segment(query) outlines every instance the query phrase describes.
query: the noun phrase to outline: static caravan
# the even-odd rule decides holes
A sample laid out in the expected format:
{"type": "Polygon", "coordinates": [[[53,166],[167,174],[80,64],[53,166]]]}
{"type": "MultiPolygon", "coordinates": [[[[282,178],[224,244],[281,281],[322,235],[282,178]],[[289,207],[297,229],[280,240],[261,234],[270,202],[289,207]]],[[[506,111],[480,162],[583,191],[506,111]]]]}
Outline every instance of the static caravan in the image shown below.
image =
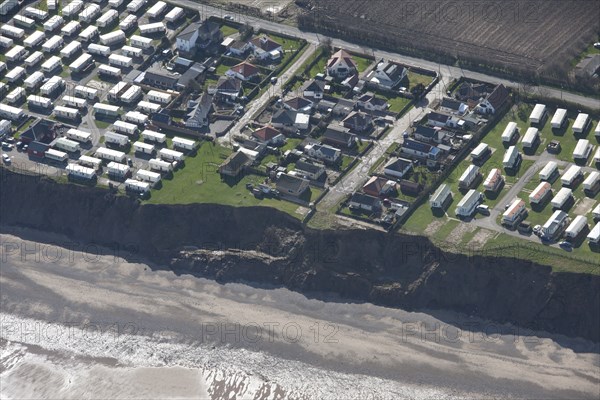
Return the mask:
{"type": "Polygon", "coordinates": [[[45,40],[46,36],[44,32],[36,30],[25,39],[23,43],[25,47],[29,48],[33,48],[37,46],[45,40]]]}
{"type": "Polygon", "coordinates": [[[111,54],[108,58],[109,64],[118,67],[123,67],[127,68],[132,66],[133,61],[132,58],[120,55],[115,54],[111,54]]]}
{"type": "Polygon", "coordinates": [[[79,143],[75,141],[63,137],[59,137],[53,141],[51,145],[56,148],[67,152],[79,152],[81,149],[79,143]]]}
{"type": "Polygon", "coordinates": [[[63,118],[71,119],[72,120],[76,120],[80,118],[80,114],[78,109],[69,107],[61,106],[57,106],[54,108],[54,112],[55,116],[63,118]]]}
{"type": "Polygon", "coordinates": [[[35,71],[24,80],[24,84],[26,88],[34,90],[35,89],[40,85],[44,79],[44,75],[43,73],[39,71],[35,71]]]}
{"type": "Polygon", "coordinates": [[[108,3],[111,8],[118,8],[122,3],[123,5],[124,0],[109,0],[108,3]]]}
{"type": "Polygon", "coordinates": [[[565,231],[565,236],[570,239],[574,239],[578,237],[584,229],[588,227],[588,222],[586,216],[577,215],[569,225],[565,231]]]}
{"type": "Polygon", "coordinates": [[[143,94],[142,90],[139,86],[132,85],[120,96],[120,100],[127,104],[130,104],[138,100],[143,94]]]}
{"type": "Polygon", "coordinates": [[[545,120],[547,116],[547,112],[546,107],[544,104],[536,104],[530,115],[530,123],[535,124],[542,125],[545,120]]]}
{"type": "Polygon", "coordinates": [[[554,209],[562,209],[565,205],[572,197],[572,189],[562,187],[559,191],[553,198],[551,201],[551,204],[554,209]]]}
{"type": "Polygon", "coordinates": [[[0,81],[0,95],[2,95],[6,92],[8,91],[8,85],[3,82],[0,81]]]}
{"type": "Polygon", "coordinates": [[[8,37],[2,36],[0,36],[0,47],[4,48],[5,49],[12,47],[14,43],[13,39],[8,37]]]}
{"type": "Polygon", "coordinates": [[[155,185],[156,183],[160,182],[161,178],[160,174],[155,172],[142,169],[141,169],[136,172],[136,179],[155,185]]]}
{"type": "Polygon", "coordinates": [[[174,137],[172,140],[173,149],[174,148],[180,149],[184,150],[191,151],[196,147],[196,143],[195,141],[179,137],[174,137]]]}
{"type": "Polygon", "coordinates": [[[25,94],[25,89],[24,89],[20,87],[16,87],[13,91],[6,95],[6,99],[9,103],[13,104],[18,102],[19,101],[24,98],[25,94]]]}
{"type": "Polygon", "coordinates": [[[165,20],[172,23],[177,21],[185,15],[184,10],[180,7],[175,7],[170,11],[169,11],[165,17],[165,20]]]}
{"type": "Polygon", "coordinates": [[[27,57],[24,61],[24,62],[27,67],[32,67],[38,64],[43,58],[43,53],[39,51],[35,51],[27,57]]]}
{"type": "Polygon", "coordinates": [[[539,139],[539,133],[538,128],[533,127],[529,127],[531,128],[528,128],[523,138],[522,142],[523,150],[528,149],[530,150],[534,148],[539,139]]]}
{"type": "Polygon", "coordinates": [[[12,83],[16,82],[22,78],[26,73],[25,69],[19,66],[17,66],[12,69],[6,73],[5,78],[7,82],[12,83]]]}
{"type": "Polygon", "coordinates": [[[588,128],[591,122],[591,121],[588,114],[584,113],[579,113],[572,127],[574,135],[575,134],[580,134],[585,132],[588,128]]]}
{"type": "Polygon", "coordinates": [[[95,170],[99,170],[101,168],[102,164],[102,160],[98,158],[84,155],[83,155],[78,159],[79,164],[87,167],[92,168],[95,170]]]}
{"type": "Polygon", "coordinates": [[[136,134],[138,130],[137,125],[133,124],[119,120],[114,122],[113,127],[115,131],[119,133],[123,133],[131,136],[136,134]]]}
{"type": "Polygon", "coordinates": [[[40,91],[42,95],[51,95],[57,90],[63,87],[64,85],[64,79],[59,76],[53,76],[41,86],[40,91]]]}
{"type": "Polygon", "coordinates": [[[48,18],[48,12],[34,7],[26,7],[23,12],[24,14],[25,15],[38,21],[43,21],[48,18]]]}
{"type": "Polygon", "coordinates": [[[185,157],[184,158],[184,154],[178,151],[173,150],[165,148],[163,148],[159,150],[159,155],[161,159],[172,162],[173,161],[183,161],[185,157]]]}
{"type": "Polygon", "coordinates": [[[116,77],[120,77],[121,75],[121,70],[118,68],[110,66],[105,64],[101,64],[98,69],[98,73],[102,75],[116,77]]]}
{"type": "Polygon", "coordinates": [[[130,14],[121,21],[120,20],[119,26],[123,31],[127,31],[131,29],[137,25],[137,17],[134,15],[130,14]]]}
{"type": "Polygon", "coordinates": [[[61,28],[61,33],[66,36],[71,36],[73,35],[81,29],[81,24],[77,21],[71,21],[61,28]]]}
{"type": "Polygon", "coordinates": [[[0,119],[0,135],[4,135],[6,134],[10,135],[12,132],[12,125],[10,121],[2,119],[0,119]]]}
{"type": "Polygon", "coordinates": [[[471,188],[467,193],[461,200],[458,204],[455,210],[455,214],[459,217],[468,217],[472,216],[483,197],[481,193],[471,188]]]}
{"type": "Polygon", "coordinates": [[[114,22],[118,17],[119,14],[117,10],[113,9],[110,9],[104,13],[96,22],[97,26],[100,27],[104,27],[108,26],[114,22]]]}
{"type": "Polygon", "coordinates": [[[92,43],[88,45],[87,52],[91,54],[99,55],[107,57],[111,54],[111,50],[110,47],[102,45],[92,43]]]}
{"type": "Polygon", "coordinates": [[[145,101],[141,101],[137,103],[137,109],[144,112],[153,113],[157,113],[160,111],[161,107],[160,105],[155,103],[145,101]]]}
{"type": "Polygon", "coordinates": [[[479,175],[479,167],[474,165],[470,165],[463,173],[459,179],[459,187],[464,189],[468,189],[475,182],[479,175]]]}
{"type": "Polygon", "coordinates": [[[22,15],[16,15],[13,17],[13,21],[15,25],[15,26],[19,26],[30,29],[34,28],[35,24],[35,20],[32,19],[22,15]]]}
{"type": "Polygon", "coordinates": [[[527,214],[526,203],[521,199],[517,198],[510,204],[507,210],[503,213],[501,221],[502,225],[504,225],[510,228],[514,229],[527,214]]]}
{"type": "Polygon", "coordinates": [[[600,219],[600,203],[598,203],[598,204],[594,209],[592,212],[593,218],[596,219],[600,219]]]}
{"type": "Polygon", "coordinates": [[[575,161],[581,161],[586,162],[589,157],[593,147],[587,139],[579,139],[575,148],[573,152],[573,157],[575,161]]]}
{"type": "Polygon", "coordinates": [[[510,146],[505,153],[504,157],[503,158],[503,165],[505,169],[515,169],[518,164],[520,158],[520,154],[517,149],[516,146],[510,146]]]}
{"type": "Polygon", "coordinates": [[[545,223],[542,228],[542,235],[546,238],[551,240],[559,236],[565,228],[569,221],[568,216],[565,212],[560,210],[556,210],[550,218],[545,223]]]}
{"type": "Polygon", "coordinates": [[[57,6],[58,0],[47,0],[46,5],[48,10],[56,10],[57,8],[57,6]]]}
{"type": "Polygon", "coordinates": [[[113,144],[121,147],[125,146],[129,143],[129,139],[127,136],[113,132],[107,131],[104,136],[106,145],[107,144],[113,144]]]}
{"type": "Polygon", "coordinates": [[[555,113],[551,121],[552,130],[553,129],[560,129],[564,126],[566,121],[567,121],[567,111],[566,109],[558,108],[555,113]]]}
{"type": "Polygon", "coordinates": [[[120,94],[124,92],[128,87],[129,83],[121,81],[121,82],[116,83],[108,92],[107,98],[110,100],[116,100],[119,98],[120,94]]]}
{"type": "Polygon", "coordinates": [[[93,64],[93,57],[89,54],[85,54],[85,53],[81,55],[75,60],[69,66],[72,72],[78,73],[83,71],[87,68],[92,64],[93,64]]]}
{"type": "Polygon", "coordinates": [[[24,111],[20,108],[14,107],[9,105],[3,104],[0,103],[0,117],[8,119],[12,121],[17,121],[23,118],[24,114],[24,111]]]}
{"type": "Polygon", "coordinates": [[[96,172],[93,168],[89,168],[81,165],[75,164],[69,164],[66,168],[67,173],[72,177],[86,179],[91,180],[96,177],[96,172]]]}
{"type": "Polygon", "coordinates": [[[95,151],[95,156],[103,160],[108,161],[112,161],[122,163],[126,162],[126,154],[120,151],[109,149],[104,147],[100,147],[95,151]]]}
{"type": "Polygon", "coordinates": [[[597,124],[595,129],[594,134],[596,138],[596,139],[600,141],[600,122],[597,123],[599,124],[597,124]]]}
{"type": "Polygon", "coordinates": [[[64,163],[68,161],[68,154],[64,152],[58,150],[52,149],[48,149],[45,154],[45,157],[51,160],[56,161],[62,163],[64,163]]]}
{"type": "Polygon", "coordinates": [[[53,52],[60,48],[63,44],[64,42],[63,38],[59,35],[54,35],[43,43],[42,46],[42,51],[49,53],[53,52]]]}
{"type": "Polygon", "coordinates": [[[50,32],[54,31],[63,25],[64,21],[62,17],[58,15],[54,15],[47,21],[43,24],[43,26],[44,30],[50,32]]]}
{"type": "Polygon", "coordinates": [[[87,107],[87,101],[84,99],[72,96],[63,96],[63,100],[66,105],[72,107],[77,107],[75,108],[83,109],[87,107]]]}
{"type": "Polygon", "coordinates": [[[6,15],[12,11],[15,8],[19,6],[19,1],[17,0],[6,0],[0,4],[0,15],[6,15]]]}
{"type": "Polygon", "coordinates": [[[25,36],[25,31],[21,28],[6,24],[4,24],[0,29],[0,33],[5,36],[14,39],[21,39],[25,36]]]}
{"type": "Polygon", "coordinates": [[[53,71],[58,68],[62,65],[61,62],[60,58],[57,56],[51,56],[49,59],[44,62],[41,66],[43,71],[48,73],[49,72],[53,71]]]}
{"type": "Polygon", "coordinates": [[[128,165],[113,161],[110,161],[107,166],[107,171],[108,175],[114,178],[118,178],[123,179],[131,176],[131,169],[128,165]]]}
{"type": "Polygon", "coordinates": [[[529,200],[532,205],[536,204],[540,204],[544,202],[548,196],[552,194],[552,189],[550,183],[546,182],[541,182],[534,190],[529,196],[529,200]]]}
{"type": "Polygon", "coordinates": [[[167,5],[166,3],[162,1],[158,1],[148,10],[146,14],[149,18],[156,19],[159,17],[166,11],[167,5]]]}
{"type": "Polygon", "coordinates": [[[150,191],[150,185],[149,183],[133,179],[127,179],[125,182],[125,189],[131,191],[141,193],[146,193],[150,191]]]}
{"type": "Polygon", "coordinates": [[[565,186],[571,186],[575,182],[582,176],[583,176],[582,168],[579,166],[575,165],[571,165],[564,173],[561,178],[562,185],[565,186]]]}
{"type": "Polygon", "coordinates": [[[121,50],[122,50],[122,53],[126,56],[138,57],[142,57],[143,55],[143,50],[140,48],[124,45],[121,50]]]}
{"type": "Polygon", "coordinates": [[[166,139],[166,135],[161,133],[146,129],[146,130],[142,131],[141,135],[144,140],[149,142],[160,143],[165,143],[166,139]]]}
{"type": "Polygon", "coordinates": [[[485,180],[483,185],[485,190],[489,192],[496,192],[501,185],[503,184],[504,180],[500,169],[494,167],[489,173],[485,180]]]}
{"type": "Polygon", "coordinates": [[[83,7],[84,3],[84,2],[80,0],[75,0],[71,2],[66,6],[62,8],[62,15],[66,17],[69,17],[76,16],[83,7]]]}
{"type": "Polygon", "coordinates": [[[143,154],[153,154],[155,150],[154,146],[150,144],[138,141],[133,144],[133,147],[135,151],[143,154]]]}
{"type": "Polygon", "coordinates": [[[132,35],[130,39],[130,45],[144,49],[150,48],[152,45],[152,39],[138,35],[132,35]]]}
{"type": "Polygon", "coordinates": [[[148,116],[139,112],[135,111],[130,111],[125,114],[124,118],[126,121],[134,123],[143,125],[147,123],[148,121],[148,116]]]}
{"type": "Polygon", "coordinates": [[[597,165],[597,167],[600,167],[600,147],[598,147],[594,156],[594,161],[597,165]]]}
{"type": "Polygon", "coordinates": [[[96,19],[100,14],[101,13],[101,9],[99,5],[97,4],[89,4],[78,16],[80,21],[87,22],[85,23],[90,23],[96,19]]]}
{"type": "Polygon", "coordinates": [[[10,62],[15,62],[20,60],[23,58],[27,55],[27,51],[24,47],[19,45],[15,45],[15,46],[5,53],[6,60],[10,62]]]}
{"type": "Polygon", "coordinates": [[[71,128],[66,132],[66,137],[72,140],[83,143],[91,143],[92,141],[92,134],[78,129],[72,128],[71,128]]]}
{"type": "Polygon", "coordinates": [[[146,4],[147,0],[132,0],[127,6],[127,10],[131,13],[135,13],[140,10],[142,6],[146,4]]]}
{"type": "Polygon", "coordinates": [[[66,45],[60,52],[60,56],[63,58],[69,59],[70,58],[77,52],[82,49],[81,43],[78,41],[73,41],[66,45]]]}
{"type": "Polygon", "coordinates": [[[481,142],[470,154],[470,156],[473,162],[477,162],[481,161],[490,153],[490,149],[488,145],[488,144],[481,142]]]}
{"type": "Polygon", "coordinates": [[[126,40],[126,36],[124,32],[125,31],[119,30],[102,35],[100,35],[100,40],[101,44],[108,46],[114,45],[115,44],[124,42],[126,40]]]}
{"type": "Polygon", "coordinates": [[[166,172],[172,171],[173,167],[172,163],[171,162],[167,162],[160,159],[150,159],[148,163],[151,170],[166,172]]]}
{"type": "Polygon", "coordinates": [[[585,191],[592,192],[596,192],[598,189],[600,185],[600,172],[596,171],[592,171],[584,181],[583,183],[583,187],[585,191]]]}
{"type": "Polygon", "coordinates": [[[74,90],[76,95],[83,97],[90,100],[96,99],[98,96],[98,90],[93,88],[88,87],[81,85],[77,85],[74,90]]]}
{"type": "Polygon", "coordinates": [[[2,72],[6,70],[7,68],[7,66],[5,62],[1,61],[0,62],[0,72],[2,72]]]}
{"type": "Polygon", "coordinates": [[[439,208],[443,209],[448,199],[452,194],[450,188],[450,186],[446,184],[441,184],[438,188],[434,193],[429,201],[431,208],[439,208]]]}
{"type": "Polygon", "coordinates": [[[587,240],[588,239],[590,244],[594,244],[596,245],[600,243],[600,222],[598,222],[590,232],[587,236],[587,240]]]}
{"type": "Polygon", "coordinates": [[[95,103],[93,106],[95,113],[100,115],[117,116],[119,115],[120,107],[107,104],[99,103],[95,103]]]}
{"type": "Polygon", "coordinates": [[[510,121],[507,125],[502,134],[501,137],[503,143],[511,143],[514,139],[515,137],[518,133],[518,127],[516,122],[515,122],[510,121]]]}
{"type": "Polygon", "coordinates": [[[150,90],[147,94],[147,96],[149,101],[153,101],[162,104],[167,104],[171,101],[171,97],[172,98],[170,94],[154,90],[150,90]]]}
{"type": "Polygon", "coordinates": [[[157,22],[155,23],[151,23],[147,24],[139,25],[140,32],[142,35],[155,33],[158,32],[165,32],[166,28],[164,24],[161,22],[157,22]]]}
{"type": "Polygon", "coordinates": [[[93,25],[88,25],[90,26],[86,27],[83,31],[78,34],[78,38],[81,40],[88,42],[92,41],[99,33],[99,31],[97,27],[93,25]]]}

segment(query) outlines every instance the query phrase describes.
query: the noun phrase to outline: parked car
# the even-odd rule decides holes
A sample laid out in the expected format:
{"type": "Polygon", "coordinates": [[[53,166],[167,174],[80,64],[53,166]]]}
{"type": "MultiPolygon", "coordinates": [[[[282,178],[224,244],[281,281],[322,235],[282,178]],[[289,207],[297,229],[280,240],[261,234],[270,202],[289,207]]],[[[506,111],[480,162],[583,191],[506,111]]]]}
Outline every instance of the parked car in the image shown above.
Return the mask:
{"type": "Polygon", "coordinates": [[[480,213],[484,215],[490,215],[490,210],[489,206],[485,205],[480,205],[478,206],[477,206],[476,210],[480,213]]]}
{"type": "Polygon", "coordinates": [[[595,44],[594,42],[594,46],[596,49],[600,49],[600,42],[596,42],[595,44]]]}
{"type": "Polygon", "coordinates": [[[11,160],[9,156],[7,154],[3,153],[2,156],[3,162],[6,164],[10,164],[11,160]]]}
{"type": "Polygon", "coordinates": [[[2,142],[2,148],[7,150],[11,150],[15,147],[11,144],[6,142],[2,142]]]}
{"type": "Polygon", "coordinates": [[[225,16],[224,14],[224,19],[229,21],[233,20],[233,17],[231,15],[227,14],[225,16]]]}
{"type": "Polygon", "coordinates": [[[559,241],[559,246],[564,249],[568,251],[571,251],[573,246],[572,245],[570,242],[566,241],[561,241],[560,243],[559,241]]]}

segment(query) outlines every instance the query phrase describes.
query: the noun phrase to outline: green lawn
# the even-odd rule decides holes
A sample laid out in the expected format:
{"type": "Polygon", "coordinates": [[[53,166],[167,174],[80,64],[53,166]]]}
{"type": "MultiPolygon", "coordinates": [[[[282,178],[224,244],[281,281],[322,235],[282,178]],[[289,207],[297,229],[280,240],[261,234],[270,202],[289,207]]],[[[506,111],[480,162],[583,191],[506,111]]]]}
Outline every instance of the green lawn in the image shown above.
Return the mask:
{"type": "Polygon", "coordinates": [[[392,96],[386,93],[381,93],[383,92],[376,91],[376,95],[386,99],[389,105],[389,111],[393,112],[398,113],[408,104],[409,104],[411,100],[407,98],[399,96],[392,96]]]}
{"type": "Polygon", "coordinates": [[[239,33],[239,30],[236,28],[232,27],[228,25],[222,25],[220,29],[223,34],[223,37],[227,37],[239,33]]]}
{"type": "Polygon", "coordinates": [[[412,89],[412,88],[421,83],[425,86],[427,86],[432,82],[434,78],[431,76],[426,75],[417,73],[412,71],[408,71],[407,77],[408,81],[408,86],[406,86],[408,90],[412,89]]]}
{"type": "Polygon", "coordinates": [[[224,76],[227,71],[231,68],[230,66],[223,64],[221,64],[216,68],[215,73],[216,75],[220,76],[224,76]]]}
{"type": "Polygon", "coordinates": [[[273,40],[281,44],[284,51],[293,50],[299,50],[302,45],[302,41],[301,39],[297,39],[287,38],[277,35],[269,33],[268,36],[273,40]]]}
{"type": "Polygon", "coordinates": [[[351,55],[354,60],[357,66],[358,72],[361,73],[365,71],[374,61],[374,59],[370,58],[368,58],[356,55],[351,55]]]}
{"type": "Polygon", "coordinates": [[[312,67],[309,71],[308,74],[309,78],[314,78],[317,74],[321,73],[325,73],[325,67],[326,67],[329,55],[325,52],[320,52],[317,61],[312,67]]]}
{"type": "Polygon", "coordinates": [[[111,122],[101,121],[103,120],[94,119],[94,122],[98,128],[103,129],[105,129],[109,127],[112,123],[111,122]]]}

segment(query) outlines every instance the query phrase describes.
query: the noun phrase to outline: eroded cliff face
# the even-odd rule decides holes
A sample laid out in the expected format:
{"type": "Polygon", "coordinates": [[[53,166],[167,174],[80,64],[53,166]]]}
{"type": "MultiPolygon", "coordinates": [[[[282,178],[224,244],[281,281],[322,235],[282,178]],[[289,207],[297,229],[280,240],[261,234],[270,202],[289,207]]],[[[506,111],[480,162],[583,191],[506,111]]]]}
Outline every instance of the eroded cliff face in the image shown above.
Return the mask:
{"type": "Polygon", "coordinates": [[[281,286],[304,292],[332,294],[351,301],[363,301],[411,310],[428,309],[452,310],[500,322],[510,322],[519,326],[600,341],[600,279],[595,275],[552,273],[550,268],[512,257],[473,257],[444,252],[432,245],[428,238],[366,230],[316,231],[303,227],[299,221],[284,213],[263,207],[241,208],[206,204],[161,206],[141,204],[134,199],[114,195],[103,189],[58,184],[50,180],[14,174],[3,170],[0,198],[0,216],[2,225],[15,225],[64,234],[77,241],[128,249],[161,266],[168,266],[178,273],[190,273],[223,281],[242,281],[281,286]]]}

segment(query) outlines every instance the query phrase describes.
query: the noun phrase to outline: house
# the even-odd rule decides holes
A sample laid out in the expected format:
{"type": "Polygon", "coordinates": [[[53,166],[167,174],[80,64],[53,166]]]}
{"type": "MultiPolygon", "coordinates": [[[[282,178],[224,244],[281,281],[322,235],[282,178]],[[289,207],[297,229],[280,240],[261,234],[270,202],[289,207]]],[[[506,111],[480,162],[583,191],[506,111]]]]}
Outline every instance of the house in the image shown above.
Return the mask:
{"type": "Polygon", "coordinates": [[[179,52],[183,54],[191,54],[195,53],[196,48],[196,44],[198,37],[198,31],[200,24],[198,23],[192,23],[182,30],[176,38],[176,47],[179,52]]]}
{"type": "Polygon", "coordinates": [[[332,115],[338,118],[343,119],[347,117],[355,108],[355,102],[351,100],[347,99],[338,99],[332,110],[332,115]]]}
{"type": "Polygon", "coordinates": [[[488,91],[487,85],[479,83],[473,83],[465,81],[455,90],[455,97],[459,100],[464,102],[468,102],[469,100],[476,101],[487,95],[488,91]]]}
{"type": "Polygon", "coordinates": [[[211,45],[221,43],[223,36],[219,24],[208,20],[198,23],[192,23],[181,32],[176,38],[176,49],[183,55],[194,55],[198,47],[204,49],[210,47],[211,45]]]}
{"type": "Polygon", "coordinates": [[[381,210],[381,201],[376,197],[361,193],[357,192],[354,193],[349,201],[349,208],[353,209],[362,210],[370,212],[375,212],[381,210]]]}
{"type": "Polygon", "coordinates": [[[365,194],[376,197],[383,196],[390,194],[396,190],[396,186],[395,182],[378,176],[373,176],[363,185],[362,190],[365,194]]]}
{"type": "Polygon", "coordinates": [[[277,181],[276,186],[277,189],[280,193],[295,197],[301,197],[309,188],[309,181],[305,179],[294,176],[287,174],[281,174],[277,181]]]}
{"type": "Polygon", "coordinates": [[[249,139],[245,139],[239,142],[240,146],[240,150],[250,157],[251,159],[255,159],[264,155],[267,145],[264,143],[254,140],[249,139]]]}
{"type": "Polygon", "coordinates": [[[149,68],[145,73],[142,82],[143,83],[152,87],[165,90],[174,89],[176,88],[181,77],[181,75],[177,74],[173,74],[165,70],[157,68],[149,68]]]}
{"type": "Polygon", "coordinates": [[[230,54],[230,55],[240,57],[245,57],[247,53],[251,50],[251,46],[249,42],[247,42],[239,40],[234,40],[226,46],[227,50],[230,54]]]}
{"type": "Polygon", "coordinates": [[[38,158],[44,158],[46,151],[51,148],[50,147],[49,145],[41,142],[35,141],[28,143],[28,147],[27,152],[28,156],[38,158]]]}
{"type": "Polygon", "coordinates": [[[221,98],[236,99],[240,94],[242,87],[241,81],[235,78],[227,76],[223,76],[219,78],[216,86],[213,88],[209,88],[208,91],[210,94],[214,94],[218,97],[221,98]]]}
{"type": "Polygon", "coordinates": [[[295,166],[295,170],[309,179],[314,180],[318,180],[325,173],[325,169],[324,165],[317,163],[310,162],[303,158],[296,162],[295,166]]]}
{"type": "Polygon", "coordinates": [[[308,129],[310,120],[310,115],[297,112],[285,109],[278,109],[273,115],[271,119],[271,125],[276,128],[295,128],[301,130],[308,129]]]}
{"type": "Polygon", "coordinates": [[[407,68],[399,64],[389,61],[381,61],[374,70],[370,72],[367,78],[370,83],[384,89],[393,90],[405,78],[408,72],[407,68]]]}
{"type": "Polygon", "coordinates": [[[337,162],[341,156],[341,150],[328,145],[322,144],[313,143],[305,146],[305,151],[308,156],[322,160],[326,162],[333,163],[337,162]]]}
{"type": "Polygon", "coordinates": [[[440,111],[448,112],[452,114],[463,115],[468,111],[468,106],[464,103],[458,100],[446,97],[445,96],[440,104],[440,111]]]}
{"type": "Polygon", "coordinates": [[[423,189],[423,185],[420,183],[408,180],[401,179],[399,182],[401,192],[404,194],[407,194],[411,196],[416,196],[420,193],[421,193],[423,189]]]}
{"type": "Polygon", "coordinates": [[[349,76],[358,73],[358,68],[352,57],[349,53],[342,49],[333,54],[327,63],[326,69],[329,76],[340,79],[344,79],[349,76]]]}
{"type": "Polygon", "coordinates": [[[54,123],[50,121],[44,120],[39,120],[38,122],[32,125],[21,134],[19,138],[23,143],[29,144],[34,142],[49,143],[56,138],[56,134],[54,128],[54,123]]]}
{"type": "Polygon", "coordinates": [[[430,145],[425,143],[410,139],[406,139],[402,145],[401,152],[421,158],[425,158],[429,160],[437,160],[441,154],[439,148],[430,145]]]}
{"type": "Polygon", "coordinates": [[[198,36],[196,45],[202,49],[208,48],[212,45],[216,44],[220,44],[223,39],[223,35],[219,24],[208,20],[204,20],[200,25],[198,29],[198,36]]]}
{"type": "Polygon", "coordinates": [[[413,169],[413,165],[412,161],[403,158],[399,158],[388,164],[384,169],[384,174],[392,177],[401,179],[413,169]]]}
{"type": "Polygon", "coordinates": [[[494,89],[484,100],[480,102],[476,109],[478,113],[485,114],[494,114],[501,108],[506,104],[509,98],[509,90],[502,84],[498,84],[494,89]]]}
{"type": "Polygon", "coordinates": [[[311,99],[322,99],[324,94],[325,82],[321,80],[314,80],[314,79],[304,83],[301,87],[300,91],[303,97],[311,99]]]}
{"type": "Polygon", "coordinates": [[[201,64],[196,62],[191,65],[179,78],[177,84],[177,90],[183,90],[188,87],[194,82],[198,83],[198,80],[203,76],[206,71],[206,67],[201,64]]]}
{"type": "Polygon", "coordinates": [[[185,122],[185,126],[189,128],[200,128],[209,125],[209,116],[213,109],[213,96],[209,95],[208,93],[204,92],[199,99],[197,103],[191,111],[187,114],[187,118],[185,122]]]}
{"type": "Polygon", "coordinates": [[[323,142],[326,143],[344,148],[349,148],[353,147],[356,143],[356,134],[350,133],[348,129],[338,125],[330,124],[327,128],[323,135],[323,142]]]}
{"type": "Polygon", "coordinates": [[[373,125],[373,121],[371,115],[360,111],[352,111],[342,122],[344,127],[360,133],[365,132],[371,130],[373,125]]]}
{"type": "Polygon", "coordinates": [[[596,54],[592,54],[587,56],[576,65],[575,70],[575,75],[582,77],[591,77],[598,74],[600,70],[600,55],[596,54]]]}
{"type": "Polygon", "coordinates": [[[283,102],[284,107],[292,111],[305,113],[309,113],[312,111],[314,103],[306,98],[300,97],[294,97],[283,102]]]}
{"type": "Polygon", "coordinates": [[[445,114],[443,114],[436,112],[430,112],[427,116],[427,125],[433,127],[446,127],[450,118],[450,116],[445,114]]]}
{"type": "Polygon", "coordinates": [[[342,81],[342,85],[347,88],[350,89],[352,89],[356,87],[360,80],[358,74],[353,74],[342,81]]]}
{"type": "Polygon", "coordinates": [[[248,81],[259,76],[260,72],[259,68],[245,61],[232,67],[227,71],[225,73],[226,76],[234,77],[243,81],[248,81]]]}
{"type": "Polygon", "coordinates": [[[276,60],[280,59],[283,53],[282,45],[277,42],[273,40],[267,35],[262,35],[253,39],[249,43],[255,57],[261,60],[276,60]]]}
{"type": "Polygon", "coordinates": [[[357,103],[360,108],[371,111],[384,111],[390,106],[385,99],[377,97],[372,93],[368,92],[359,97],[357,103]]]}
{"type": "Polygon", "coordinates": [[[219,173],[224,176],[236,177],[243,173],[246,167],[251,164],[252,160],[246,154],[241,151],[237,151],[229,156],[219,167],[219,173]]]}
{"type": "Polygon", "coordinates": [[[438,128],[433,128],[422,125],[417,125],[414,131],[414,136],[416,140],[427,142],[429,143],[433,142],[437,143],[441,143],[446,135],[444,131],[438,128]]]}
{"type": "Polygon", "coordinates": [[[284,135],[278,130],[270,126],[266,126],[259,129],[253,132],[252,131],[252,136],[262,143],[265,143],[269,145],[280,145],[284,144],[286,139],[284,135]]]}

